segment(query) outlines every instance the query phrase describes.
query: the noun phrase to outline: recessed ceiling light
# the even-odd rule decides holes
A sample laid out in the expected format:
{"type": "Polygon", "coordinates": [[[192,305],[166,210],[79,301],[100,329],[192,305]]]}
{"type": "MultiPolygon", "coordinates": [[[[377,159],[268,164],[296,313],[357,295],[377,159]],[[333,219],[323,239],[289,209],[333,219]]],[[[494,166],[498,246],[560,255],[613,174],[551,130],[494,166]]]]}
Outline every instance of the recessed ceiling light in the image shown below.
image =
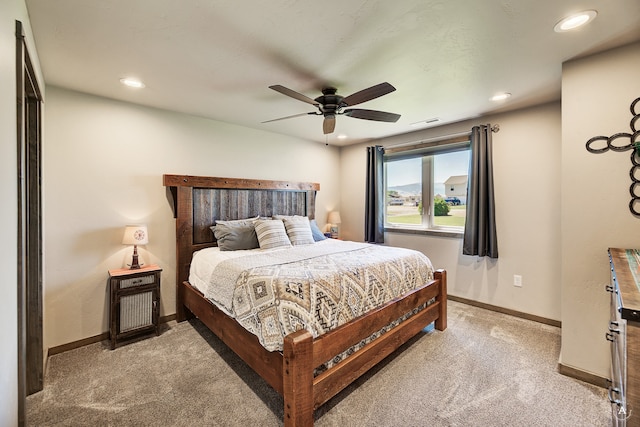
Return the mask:
{"type": "Polygon", "coordinates": [[[572,30],[582,26],[593,20],[597,16],[597,11],[593,10],[587,10],[569,16],[563,19],[554,26],[554,32],[564,32],[572,30]]]}
{"type": "Polygon", "coordinates": [[[348,138],[348,136],[344,134],[339,134],[337,137],[337,139],[343,140],[348,138]]]}
{"type": "Polygon", "coordinates": [[[511,93],[504,92],[504,93],[497,94],[493,96],[490,100],[493,101],[501,101],[506,99],[510,97],[511,95],[511,93]]]}
{"type": "Polygon", "coordinates": [[[138,79],[130,78],[122,78],[121,77],[120,82],[126,86],[134,88],[144,88],[145,84],[139,80],[138,79]]]}

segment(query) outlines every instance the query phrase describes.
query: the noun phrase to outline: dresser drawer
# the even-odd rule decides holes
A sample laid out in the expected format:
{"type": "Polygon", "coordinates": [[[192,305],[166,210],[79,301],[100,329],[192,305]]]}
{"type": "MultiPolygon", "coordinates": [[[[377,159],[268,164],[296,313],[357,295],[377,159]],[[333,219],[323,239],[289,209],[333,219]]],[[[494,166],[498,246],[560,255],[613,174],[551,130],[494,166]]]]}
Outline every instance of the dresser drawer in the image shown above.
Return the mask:
{"type": "Polygon", "coordinates": [[[624,329],[626,325],[624,320],[620,317],[619,302],[619,296],[612,269],[612,285],[607,287],[607,291],[609,291],[611,296],[610,303],[610,318],[606,338],[610,343],[611,362],[610,381],[608,389],[608,397],[611,404],[613,426],[622,426],[626,425],[615,415],[625,411],[625,386],[626,388],[624,371],[625,357],[625,338],[624,329]]]}

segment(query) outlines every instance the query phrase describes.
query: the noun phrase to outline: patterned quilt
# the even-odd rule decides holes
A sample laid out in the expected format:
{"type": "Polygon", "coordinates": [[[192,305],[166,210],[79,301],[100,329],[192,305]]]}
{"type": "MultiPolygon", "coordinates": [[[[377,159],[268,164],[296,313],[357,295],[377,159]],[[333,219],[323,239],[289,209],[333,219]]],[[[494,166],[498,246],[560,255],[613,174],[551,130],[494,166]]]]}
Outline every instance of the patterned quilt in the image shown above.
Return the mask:
{"type": "MultiPolygon", "coordinates": [[[[218,264],[212,272],[217,282],[209,288],[220,293],[220,289],[232,290],[232,296],[228,302],[220,304],[246,329],[258,337],[261,344],[269,351],[281,351],[283,347],[283,337],[302,328],[307,329],[316,337],[424,284],[433,278],[433,268],[429,259],[422,253],[407,249],[348,242],[333,241],[326,244],[299,246],[288,249],[241,257],[224,261],[218,264]]],[[[204,292],[207,298],[217,300],[210,292],[204,292]]]]}

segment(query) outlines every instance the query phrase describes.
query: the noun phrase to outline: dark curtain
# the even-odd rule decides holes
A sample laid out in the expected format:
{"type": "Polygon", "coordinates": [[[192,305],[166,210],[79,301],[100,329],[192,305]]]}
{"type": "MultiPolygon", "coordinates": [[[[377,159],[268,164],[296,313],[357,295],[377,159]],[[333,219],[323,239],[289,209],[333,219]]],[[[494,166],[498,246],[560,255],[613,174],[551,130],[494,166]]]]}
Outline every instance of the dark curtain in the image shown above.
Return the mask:
{"type": "Polygon", "coordinates": [[[472,127],[470,142],[471,146],[471,155],[467,196],[466,220],[463,244],[463,254],[483,257],[498,258],[497,236],[495,222],[495,213],[492,150],[492,133],[490,124],[472,127]]]}
{"type": "Polygon", "coordinates": [[[371,243],[384,243],[384,191],[383,168],[383,162],[384,148],[380,146],[367,147],[367,166],[365,220],[365,241],[371,243]]]}

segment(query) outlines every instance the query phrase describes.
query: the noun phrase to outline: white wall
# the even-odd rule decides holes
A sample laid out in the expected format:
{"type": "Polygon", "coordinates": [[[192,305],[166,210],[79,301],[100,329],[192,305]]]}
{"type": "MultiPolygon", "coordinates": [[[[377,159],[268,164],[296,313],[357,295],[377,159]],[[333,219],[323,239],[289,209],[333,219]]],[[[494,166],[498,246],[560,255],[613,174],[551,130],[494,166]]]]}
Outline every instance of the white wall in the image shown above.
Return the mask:
{"type": "Polygon", "coordinates": [[[2,0],[0,4],[0,77],[0,142],[0,197],[3,207],[0,211],[0,296],[0,343],[0,418],[0,425],[5,426],[17,425],[18,419],[18,383],[17,366],[18,362],[17,331],[17,211],[17,152],[16,115],[16,65],[14,59],[16,55],[15,21],[20,20],[23,25],[29,51],[41,85],[44,90],[40,72],[40,68],[24,0],[2,0]]]}
{"type": "Polygon", "coordinates": [[[633,217],[628,208],[631,164],[629,152],[588,153],[584,146],[588,139],[601,135],[608,136],[621,132],[630,132],[631,113],[629,108],[632,101],[640,96],[640,44],[636,44],[570,62],[563,65],[562,93],[562,284],[562,322],[563,326],[561,363],[607,377],[610,359],[604,335],[607,329],[609,294],[604,291],[604,286],[609,282],[608,247],[640,248],[640,218],[633,217]]]}
{"type": "Polygon", "coordinates": [[[148,224],[150,243],[140,251],[147,261],[162,266],[161,315],[175,314],[175,223],[162,181],[163,173],[318,182],[322,186],[317,198],[316,214],[320,225],[324,225],[327,213],[339,204],[339,148],[176,113],[128,104],[49,86],[46,105],[47,130],[44,154],[46,251],[47,257],[45,300],[47,332],[44,346],[53,347],[100,334],[108,330],[107,270],[122,267],[127,249],[120,244],[124,226],[135,221],[148,224]]]}
{"type": "MultiPolygon", "coordinates": [[[[560,207],[560,109],[559,102],[509,113],[499,114],[377,141],[379,145],[388,146],[468,131],[476,124],[488,123],[500,125],[500,131],[493,134],[495,190],[499,260],[462,256],[462,239],[387,232],[385,238],[386,244],[417,249],[429,256],[435,267],[447,269],[449,294],[556,320],[560,320],[560,241],[559,237],[560,207]],[[513,274],[523,275],[523,286],[519,288],[513,286],[513,274]]],[[[342,173],[344,185],[341,200],[343,238],[362,241],[364,229],[364,197],[366,162],[366,147],[374,142],[342,149],[342,173]]]]}

